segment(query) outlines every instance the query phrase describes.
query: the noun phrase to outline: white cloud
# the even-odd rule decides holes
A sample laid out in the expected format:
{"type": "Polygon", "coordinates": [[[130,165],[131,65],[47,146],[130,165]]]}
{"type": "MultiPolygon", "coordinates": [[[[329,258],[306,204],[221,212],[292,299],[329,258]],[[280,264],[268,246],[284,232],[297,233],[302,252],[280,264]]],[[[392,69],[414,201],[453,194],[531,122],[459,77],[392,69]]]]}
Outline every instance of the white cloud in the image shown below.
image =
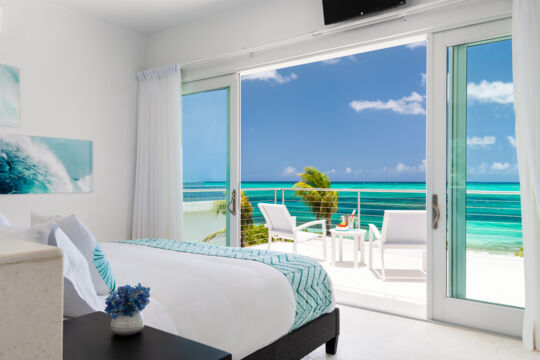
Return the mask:
{"type": "Polygon", "coordinates": [[[411,170],[413,168],[402,163],[398,163],[398,165],[396,167],[396,171],[399,172],[406,172],[411,170]]]}
{"type": "Polygon", "coordinates": [[[514,102],[513,82],[505,82],[497,81],[491,82],[483,80],[479,83],[468,83],[467,90],[468,98],[472,100],[476,100],[480,102],[487,103],[489,102],[503,104],[509,104],[514,102]]]}
{"type": "Polygon", "coordinates": [[[290,166],[288,166],[282,171],[282,175],[287,176],[289,176],[296,173],[297,171],[294,167],[290,166]]]}
{"type": "Polygon", "coordinates": [[[423,105],[424,101],[424,97],[416,92],[412,92],[411,95],[395,100],[392,99],[385,101],[378,100],[374,101],[356,100],[349,103],[352,109],[358,112],[365,110],[390,110],[400,114],[409,115],[425,115],[425,110],[423,105]]]}
{"type": "Polygon", "coordinates": [[[421,73],[421,84],[424,88],[426,84],[426,82],[427,77],[426,73],[421,73]]]}
{"type": "Polygon", "coordinates": [[[335,169],[330,169],[329,171],[325,171],[327,172],[325,173],[332,174],[336,173],[336,170],[335,169]]]}
{"type": "Polygon", "coordinates": [[[487,172],[488,168],[488,164],[484,162],[477,166],[472,166],[468,167],[467,172],[470,174],[484,174],[487,172]]]}
{"type": "Polygon", "coordinates": [[[495,144],[496,142],[496,137],[494,136],[488,136],[480,137],[474,136],[476,137],[467,137],[467,145],[472,148],[481,148],[486,149],[495,144]]]}
{"type": "Polygon", "coordinates": [[[501,173],[508,174],[517,174],[518,170],[517,163],[513,165],[507,162],[495,162],[491,163],[483,162],[480,165],[468,167],[467,172],[470,174],[488,175],[501,174],[501,173]]]}
{"type": "Polygon", "coordinates": [[[321,61],[324,64],[331,65],[339,63],[341,60],[341,58],[332,58],[334,59],[329,59],[321,61]]]}
{"type": "Polygon", "coordinates": [[[342,62],[343,61],[348,60],[352,62],[356,62],[358,61],[357,58],[353,55],[348,55],[350,56],[335,58],[324,60],[323,60],[320,62],[324,65],[334,65],[342,62]]]}
{"type": "Polygon", "coordinates": [[[352,173],[352,168],[351,167],[347,167],[345,170],[345,173],[348,174],[352,173]]]}
{"type": "Polygon", "coordinates": [[[419,47],[425,47],[426,45],[426,41],[417,41],[419,42],[410,43],[406,45],[409,49],[415,49],[419,47]]]}
{"type": "Polygon", "coordinates": [[[507,140],[508,140],[511,146],[516,147],[516,141],[515,137],[511,136],[507,136],[507,140]]]}
{"type": "Polygon", "coordinates": [[[258,73],[246,75],[242,77],[242,80],[253,80],[251,81],[258,80],[272,82],[276,83],[281,84],[287,83],[298,78],[297,73],[291,73],[288,75],[284,75],[280,74],[277,70],[271,70],[258,73]]]}
{"type": "Polygon", "coordinates": [[[403,173],[405,172],[410,173],[414,173],[425,172],[426,170],[427,163],[425,159],[423,159],[419,165],[415,166],[407,165],[401,162],[396,166],[394,170],[399,173],[403,173]]]}
{"type": "Polygon", "coordinates": [[[491,169],[493,170],[500,171],[507,170],[510,166],[510,164],[508,163],[495,162],[491,165],[491,169]]]}

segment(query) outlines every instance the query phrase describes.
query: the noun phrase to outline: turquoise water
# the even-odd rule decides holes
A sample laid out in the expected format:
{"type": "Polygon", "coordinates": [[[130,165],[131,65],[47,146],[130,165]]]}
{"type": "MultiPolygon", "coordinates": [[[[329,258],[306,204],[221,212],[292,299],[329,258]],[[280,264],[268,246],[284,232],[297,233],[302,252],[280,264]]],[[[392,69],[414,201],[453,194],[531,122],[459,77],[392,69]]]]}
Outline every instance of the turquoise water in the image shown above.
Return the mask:
{"type": "MultiPolygon", "coordinates": [[[[467,194],[467,248],[484,251],[495,252],[517,252],[522,244],[520,195],[467,194]]],[[[381,229],[384,210],[418,210],[425,209],[425,193],[362,192],[360,199],[361,226],[366,229],[371,222],[381,229]]],[[[337,225],[340,221],[340,216],[344,214],[351,214],[358,206],[358,196],[356,192],[339,191],[339,189],[386,190],[425,190],[425,183],[357,183],[333,183],[332,188],[338,190],[338,212],[332,216],[332,225],[337,225]]],[[[269,190],[261,191],[248,190],[256,188],[293,188],[294,182],[242,182],[242,189],[249,198],[253,208],[254,224],[264,224],[264,219],[256,206],[260,202],[275,202],[282,203],[282,192],[269,190]]],[[[285,191],[285,203],[291,214],[296,217],[299,224],[316,219],[309,209],[293,191],[285,191]]],[[[519,183],[470,183],[466,186],[469,191],[519,191],[519,183]]],[[[190,186],[195,188],[223,187],[225,183],[206,183],[201,186],[190,186]]],[[[196,200],[202,200],[200,193],[196,200]]]]}

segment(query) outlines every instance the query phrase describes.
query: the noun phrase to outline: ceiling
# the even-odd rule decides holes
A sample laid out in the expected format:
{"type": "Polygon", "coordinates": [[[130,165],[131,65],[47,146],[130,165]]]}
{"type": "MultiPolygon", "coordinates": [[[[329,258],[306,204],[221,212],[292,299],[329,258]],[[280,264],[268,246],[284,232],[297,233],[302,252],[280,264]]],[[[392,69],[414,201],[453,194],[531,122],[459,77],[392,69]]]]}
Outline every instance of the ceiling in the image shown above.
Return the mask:
{"type": "Polygon", "coordinates": [[[147,34],[151,34],[168,29],[185,22],[212,15],[251,2],[251,0],[48,0],[49,2],[91,15],[136,31],[147,34]]]}

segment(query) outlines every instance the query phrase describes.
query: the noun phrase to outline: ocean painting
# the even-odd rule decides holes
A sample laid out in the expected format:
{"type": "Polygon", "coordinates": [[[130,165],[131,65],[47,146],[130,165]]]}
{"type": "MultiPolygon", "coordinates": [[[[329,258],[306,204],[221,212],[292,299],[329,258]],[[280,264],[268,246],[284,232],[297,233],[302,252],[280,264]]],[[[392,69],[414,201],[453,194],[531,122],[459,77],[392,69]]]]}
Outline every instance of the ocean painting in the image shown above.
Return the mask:
{"type": "Polygon", "coordinates": [[[5,134],[0,134],[0,194],[40,194],[63,193],[84,193],[91,192],[93,188],[93,141],[45,137],[5,134]]]}
{"type": "Polygon", "coordinates": [[[12,66],[0,64],[0,126],[10,126],[14,127],[19,125],[19,69],[12,66]]]}

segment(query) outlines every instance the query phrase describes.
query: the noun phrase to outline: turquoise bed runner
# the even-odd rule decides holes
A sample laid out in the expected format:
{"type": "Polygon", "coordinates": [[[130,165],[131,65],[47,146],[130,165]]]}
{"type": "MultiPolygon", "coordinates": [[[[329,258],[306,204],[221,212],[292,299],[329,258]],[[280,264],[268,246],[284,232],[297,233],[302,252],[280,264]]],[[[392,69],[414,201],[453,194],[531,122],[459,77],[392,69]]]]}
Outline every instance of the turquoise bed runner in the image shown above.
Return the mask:
{"type": "Polygon", "coordinates": [[[279,271],[287,278],[294,292],[296,303],[295,319],[290,331],[294,330],[330,311],[332,304],[332,288],[330,280],[324,268],[314,260],[305,256],[278,252],[247,248],[226,247],[201,243],[183,242],[161,239],[141,239],[122,241],[122,243],[145,246],[193,254],[257,261],[273,267],[279,271]]]}

